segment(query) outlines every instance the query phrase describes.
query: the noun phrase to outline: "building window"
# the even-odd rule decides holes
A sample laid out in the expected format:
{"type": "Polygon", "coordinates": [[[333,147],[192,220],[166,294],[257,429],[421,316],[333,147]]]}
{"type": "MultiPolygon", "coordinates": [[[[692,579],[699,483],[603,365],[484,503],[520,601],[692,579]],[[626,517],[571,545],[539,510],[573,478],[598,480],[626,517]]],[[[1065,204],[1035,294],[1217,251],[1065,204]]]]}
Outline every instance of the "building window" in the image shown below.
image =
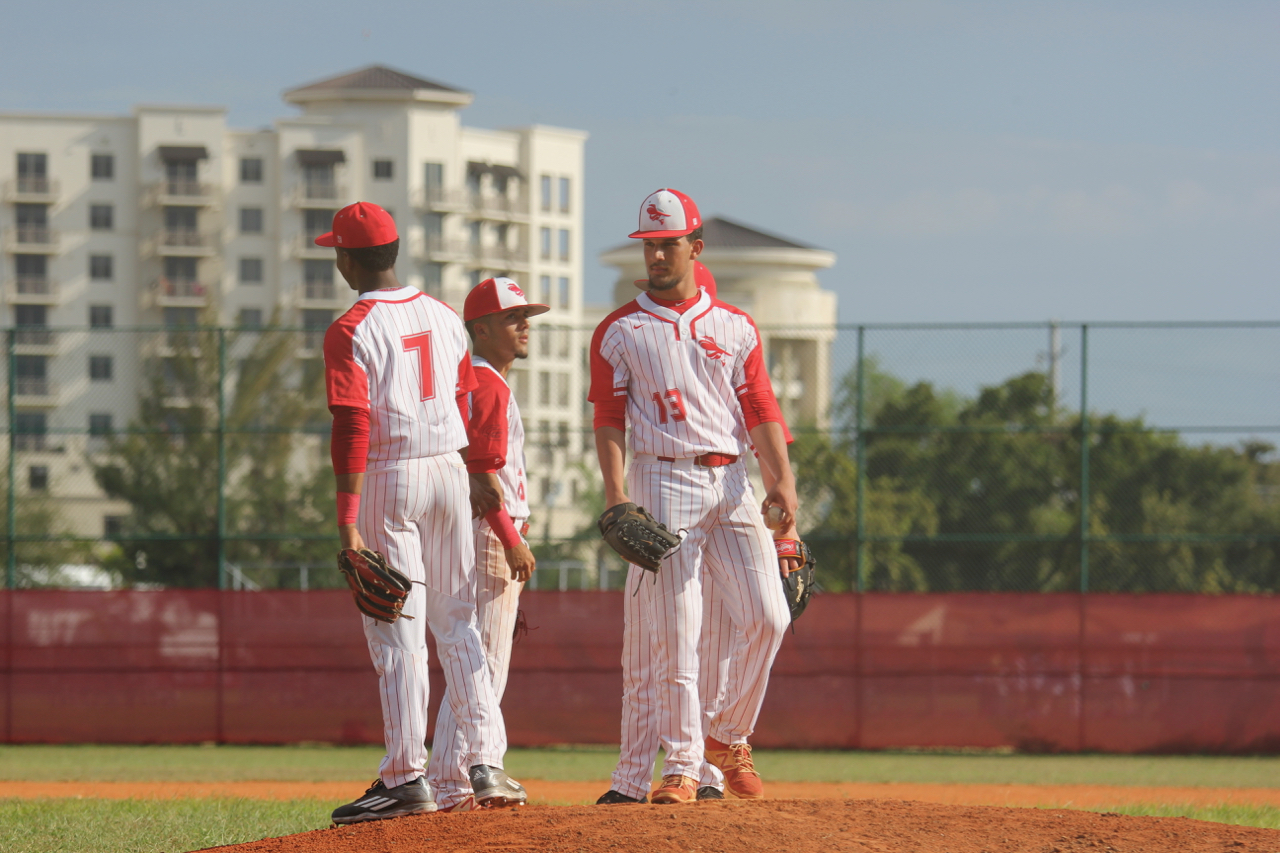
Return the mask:
{"type": "Polygon", "coordinates": [[[552,179],[550,175],[542,175],[540,179],[540,188],[541,210],[545,212],[550,212],[552,208],[552,179]]]}
{"type": "Polygon", "coordinates": [[[559,231],[559,259],[562,261],[570,261],[570,232],[564,228],[559,231]]]}
{"type": "Polygon", "coordinates": [[[110,305],[91,305],[89,308],[89,324],[91,328],[111,328],[113,325],[113,307],[110,305]]]}
{"type": "Polygon", "coordinates": [[[552,229],[543,226],[540,230],[540,255],[543,260],[550,260],[552,248],[552,229]]]}
{"type": "Polygon", "coordinates": [[[539,289],[535,301],[552,306],[551,298],[552,294],[551,287],[551,276],[544,275],[539,277],[539,289]]]}
{"type": "Polygon", "coordinates": [[[111,230],[113,227],[113,207],[109,204],[94,204],[90,206],[90,228],[93,230],[111,230]]]}
{"type": "Polygon", "coordinates": [[[89,275],[92,280],[108,281],[113,279],[113,256],[109,255],[89,255],[89,275]]]}
{"type": "Polygon", "coordinates": [[[109,413],[90,413],[88,417],[88,428],[90,436],[99,437],[103,437],[111,435],[113,431],[113,416],[109,413]]]}
{"type": "MultiPolygon", "coordinates": [[[[562,408],[568,407],[569,403],[569,386],[568,375],[563,373],[556,373],[554,377],[556,405],[562,408]]],[[[567,443],[567,439],[561,442],[562,446],[567,443]]]]}
{"type": "Polygon", "coordinates": [[[570,279],[567,277],[559,277],[558,281],[559,299],[559,306],[562,308],[570,308],[570,279]]]}
{"type": "Polygon", "coordinates": [[[92,180],[113,180],[114,176],[114,156],[111,154],[91,154],[91,176],[92,180]]]}
{"type": "Polygon", "coordinates": [[[263,231],[263,212],[262,208],[252,207],[242,207],[239,212],[240,230],[241,234],[261,234],[263,231]]]}
{"type": "Polygon", "coordinates": [[[313,244],[315,238],[332,230],[333,219],[337,211],[322,209],[305,209],[303,213],[305,238],[308,246],[313,244]]]}
{"type": "Polygon", "coordinates": [[[103,526],[104,536],[109,538],[122,536],[124,528],[124,516],[108,515],[103,517],[103,526]]]}
{"type": "Polygon", "coordinates": [[[90,379],[96,381],[110,381],[113,377],[113,361],[111,356],[107,355],[91,355],[89,358],[89,369],[90,379]]]}
{"type": "Polygon", "coordinates": [[[551,374],[545,371],[538,374],[538,398],[540,406],[549,406],[551,401],[551,374]]]}
{"type": "Polygon", "coordinates": [[[263,160],[259,158],[241,158],[240,163],[240,182],[246,184],[258,184],[263,182],[263,160]]]}
{"type": "Polygon", "coordinates": [[[443,289],[443,277],[444,265],[439,263],[430,262],[424,265],[423,271],[425,291],[429,294],[435,296],[439,296],[443,289]]]}
{"type": "Polygon", "coordinates": [[[34,465],[28,467],[28,487],[31,492],[39,492],[46,491],[48,487],[49,472],[47,466],[38,466],[34,465]]]}
{"type": "Polygon", "coordinates": [[[442,198],[443,184],[443,163],[424,163],[424,189],[428,202],[438,201],[442,198]]]}
{"type": "Polygon", "coordinates": [[[261,284],[263,281],[263,259],[255,257],[243,257],[239,259],[239,282],[249,284],[261,284]]]}
{"type": "Polygon", "coordinates": [[[393,161],[388,159],[378,159],[373,161],[372,165],[373,171],[373,179],[378,180],[391,180],[393,176],[393,161]]]}
{"type": "Polygon", "coordinates": [[[258,308],[241,308],[238,315],[238,326],[243,329],[260,329],[263,325],[263,317],[262,310],[258,308]]]}
{"type": "Polygon", "coordinates": [[[44,449],[47,432],[47,424],[45,412],[16,412],[14,423],[14,434],[15,449],[22,450],[39,450],[44,449]]]}
{"type": "Polygon", "coordinates": [[[570,202],[571,188],[570,179],[566,177],[562,177],[558,179],[559,199],[559,210],[563,213],[570,213],[570,202]]]}

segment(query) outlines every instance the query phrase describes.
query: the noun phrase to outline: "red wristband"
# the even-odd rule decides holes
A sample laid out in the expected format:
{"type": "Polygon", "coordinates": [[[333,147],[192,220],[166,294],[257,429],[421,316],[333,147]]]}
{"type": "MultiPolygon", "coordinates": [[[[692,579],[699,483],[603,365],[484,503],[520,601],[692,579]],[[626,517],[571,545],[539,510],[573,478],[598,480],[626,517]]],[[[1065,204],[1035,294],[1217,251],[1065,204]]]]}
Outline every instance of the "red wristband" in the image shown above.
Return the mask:
{"type": "Polygon", "coordinates": [[[504,548],[509,549],[520,545],[522,540],[505,508],[501,506],[486,513],[484,517],[488,522],[504,548]]]}
{"type": "Polygon", "coordinates": [[[337,522],[339,526],[354,525],[357,521],[361,495],[352,493],[339,491],[336,495],[337,511],[337,522]]]}

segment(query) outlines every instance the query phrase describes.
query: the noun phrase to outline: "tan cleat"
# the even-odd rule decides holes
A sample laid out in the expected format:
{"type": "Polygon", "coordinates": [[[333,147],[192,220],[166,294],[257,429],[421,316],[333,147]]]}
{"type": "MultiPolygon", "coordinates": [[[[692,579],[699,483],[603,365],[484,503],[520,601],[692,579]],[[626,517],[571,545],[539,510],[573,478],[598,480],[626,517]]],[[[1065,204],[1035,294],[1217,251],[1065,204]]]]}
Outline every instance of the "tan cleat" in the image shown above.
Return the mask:
{"type": "Polygon", "coordinates": [[[661,786],[653,791],[650,797],[650,801],[655,804],[676,804],[697,802],[697,780],[678,774],[663,776],[661,786]]]}
{"type": "Polygon", "coordinates": [[[746,743],[728,745],[708,736],[705,743],[705,754],[706,760],[720,769],[724,775],[726,790],[738,798],[749,799],[763,799],[763,785],[760,775],[754,769],[750,745],[746,743]]]}

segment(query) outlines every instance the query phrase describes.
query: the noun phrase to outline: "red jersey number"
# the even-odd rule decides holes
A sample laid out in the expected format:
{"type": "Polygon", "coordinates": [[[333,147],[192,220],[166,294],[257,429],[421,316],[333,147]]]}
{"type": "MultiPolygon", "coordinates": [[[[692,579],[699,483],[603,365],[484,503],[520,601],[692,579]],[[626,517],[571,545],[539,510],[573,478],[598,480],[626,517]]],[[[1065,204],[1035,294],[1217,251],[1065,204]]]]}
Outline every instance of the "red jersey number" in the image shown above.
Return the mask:
{"type": "Polygon", "coordinates": [[[421,400],[425,401],[433,399],[435,395],[432,367],[431,342],[431,331],[402,337],[403,347],[406,352],[417,351],[420,370],[421,400]]]}
{"type": "Polygon", "coordinates": [[[672,388],[662,392],[654,392],[652,398],[658,407],[660,423],[666,424],[669,419],[676,422],[684,421],[687,417],[681,392],[677,389],[672,388]]]}

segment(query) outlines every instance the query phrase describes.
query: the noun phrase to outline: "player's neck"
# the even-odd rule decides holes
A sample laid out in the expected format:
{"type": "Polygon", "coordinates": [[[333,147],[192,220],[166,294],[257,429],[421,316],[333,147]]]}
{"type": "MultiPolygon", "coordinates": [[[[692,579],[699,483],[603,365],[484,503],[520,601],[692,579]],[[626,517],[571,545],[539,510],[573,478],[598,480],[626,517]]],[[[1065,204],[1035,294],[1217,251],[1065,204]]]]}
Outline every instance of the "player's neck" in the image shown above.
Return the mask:
{"type": "Polygon", "coordinates": [[[664,303],[677,303],[698,298],[699,292],[695,278],[691,270],[676,286],[666,290],[650,290],[649,294],[651,298],[664,303]]]}
{"type": "Polygon", "coordinates": [[[506,355],[493,352],[487,347],[481,343],[477,342],[474,347],[475,355],[485,359],[505,380],[508,376],[509,372],[515,358],[506,355]]]}
{"type": "Polygon", "coordinates": [[[400,288],[402,286],[396,277],[394,268],[379,272],[363,272],[356,283],[356,288],[359,294],[364,294],[375,290],[400,288]]]}

